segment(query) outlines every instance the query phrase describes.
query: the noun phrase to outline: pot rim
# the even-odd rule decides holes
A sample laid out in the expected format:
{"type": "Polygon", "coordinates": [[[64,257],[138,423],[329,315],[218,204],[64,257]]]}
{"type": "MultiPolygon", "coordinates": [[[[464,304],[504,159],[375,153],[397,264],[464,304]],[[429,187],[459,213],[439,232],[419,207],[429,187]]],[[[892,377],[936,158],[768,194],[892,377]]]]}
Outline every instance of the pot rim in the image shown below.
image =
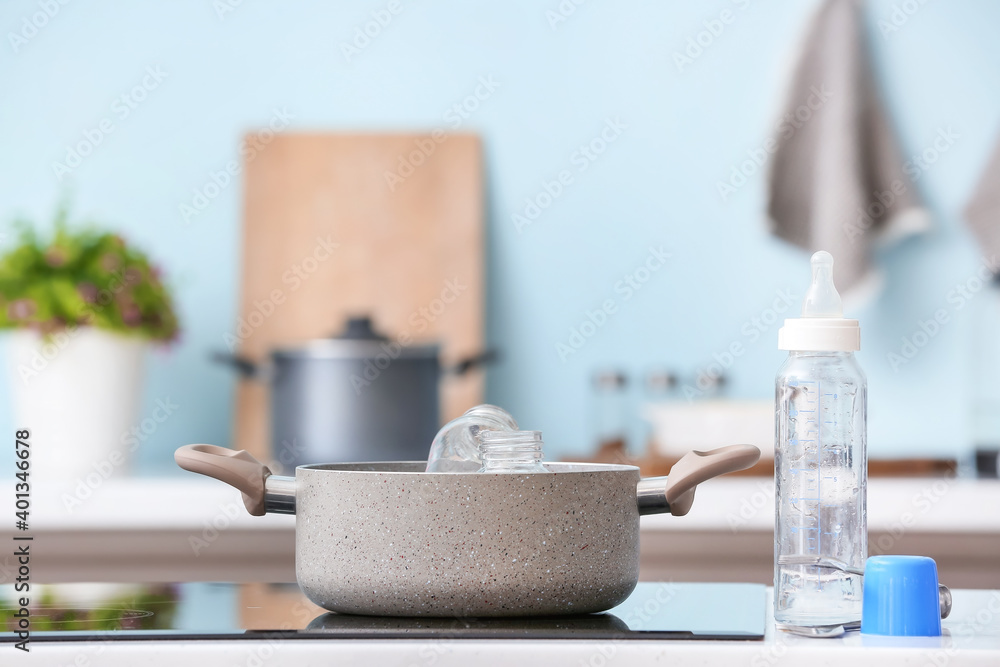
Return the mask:
{"type": "Polygon", "coordinates": [[[404,346],[392,340],[315,339],[295,346],[282,347],[273,349],[270,354],[275,360],[284,359],[365,359],[385,355],[394,360],[403,359],[423,359],[436,361],[440,352],[440,345],[435,343],[404,346]],[[398,347],[398,351],[393,355],[393,349],[398,347]]]}
{"type": "MultiPolygon", "coordinates": [[[[440,472],[432,473],[426,472],[426,461],[388,461],[386,462],[356,462],[312,464],[297,466],[296,473],[300,470],[312,472],[347,473],[365,475],[386,474],[410,476],[418,476],[422,478],[468,478],[473,476],[481,478],[492,474],[475,471],[465,472],[440,472]],[[392,469],[404,466],[414,468],[413,470],[392,469]]],[[[575,474],[589,474],[601,472],[639,472],[639,468],[635,465],[581,462],[545,462],[544,465],[558,468],[548,473],[560,475],[575,474]]],[[[513,477],[521,477],[529,475],[542,475],[546,473],[491,473],[495,475],[507,475],[513,477]]]]}

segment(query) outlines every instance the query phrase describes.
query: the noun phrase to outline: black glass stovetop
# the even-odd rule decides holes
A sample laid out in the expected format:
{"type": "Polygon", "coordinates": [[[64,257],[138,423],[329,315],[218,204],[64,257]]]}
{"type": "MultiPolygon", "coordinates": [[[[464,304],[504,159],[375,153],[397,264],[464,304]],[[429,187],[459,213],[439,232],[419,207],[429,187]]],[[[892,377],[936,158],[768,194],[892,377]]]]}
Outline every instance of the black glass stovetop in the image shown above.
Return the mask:
{"type": "MultiPolygon", "coordinates": [[[[94,584],[34,586],[29,607],[31,641],[133,641],[137,640],[288,639],[581,639],[598,640],[663,639],[761,640],[764,634],[766,595],[763,584],[642,582],[624,603],[605,613],[555,617],[493,618],[408,618],[356,616],[330,613],[320,614],[295,600],[304,600],[294,585],[251,585],[285,601],[278,614],[262,615],[261,595],[245,596],[241,584],[94,584]]],[[[0,643],[17,641],[17,608],[12,585],[0,586],[0,643]]]]}

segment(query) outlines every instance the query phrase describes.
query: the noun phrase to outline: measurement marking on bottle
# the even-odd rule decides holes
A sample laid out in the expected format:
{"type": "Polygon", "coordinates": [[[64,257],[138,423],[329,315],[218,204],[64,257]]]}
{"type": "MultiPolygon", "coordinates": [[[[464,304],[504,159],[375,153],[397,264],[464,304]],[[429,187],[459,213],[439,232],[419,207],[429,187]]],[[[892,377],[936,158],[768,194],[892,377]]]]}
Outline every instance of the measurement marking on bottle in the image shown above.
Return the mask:
{"type": "MultiPolygon", "coordinates": [[[[817,478],[817,502],[818,506],[817,513],[817,532],[821,532],[821,528],[822,522],[821,518],[822,506],[821,481],[822,474],[822,446],[820,440],[821,435],[817,432],[817,478]]],[[[822,578],[818,568],[816,568],[817,584],[819,589],[822,590],[822,578]]],[[[817,546],[817,553],[822,553],[821,545],[818,541],[817,546]]],[[[817,381],[817,394],[820,394],[820,385],[817,381]]],[[[819,410],[820,406],[818,396],[817,397],[817,409],[819,410]]]]}
{"type": "MultiPolygon", "coordinates": [[[[837,423],[836,418],[830,420],[823,397],[837,397],[835,392],[822,392],[820,381],[807,381],[793,378],[788,385],[798,387],[799,407],[790,407],[788,415],[796,418],[787,444],[799,450],[800,461],[786,470],[795,477],[800,496],[787,499],[791,509],[797,517],[797,525],[789,527],[791,533],[796,535],[801,553],[819,555],[823,553],[822,545],[838,534],[837,530],[824,529],[821,516],[823,508],[822,483],[824,476],[831,483],[837,483],[837,476],[823,473],[822,429],[837,423]]],[[[812,568],[817,577],[817,588],[822,591],[823,585],[822,571],[818,568],[812,568]]],[[[806,573],[810,566],[801,566],[806,573]]]]}

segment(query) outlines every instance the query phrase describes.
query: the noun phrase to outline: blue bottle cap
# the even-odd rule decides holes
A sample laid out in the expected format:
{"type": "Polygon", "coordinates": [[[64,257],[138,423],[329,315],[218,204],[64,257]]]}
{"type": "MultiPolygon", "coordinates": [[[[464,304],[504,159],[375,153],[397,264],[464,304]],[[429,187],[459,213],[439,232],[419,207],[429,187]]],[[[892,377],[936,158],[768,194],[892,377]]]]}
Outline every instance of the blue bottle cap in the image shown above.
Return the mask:
{"type": "Polygon", "coordinates": [[[863,601],[861,630],[862,634],[901,636],[941,636],[941,616],[936,563],[932,558],[919,556],[893,556],[871,556],[866,563],[863,587],[863,601]]]}

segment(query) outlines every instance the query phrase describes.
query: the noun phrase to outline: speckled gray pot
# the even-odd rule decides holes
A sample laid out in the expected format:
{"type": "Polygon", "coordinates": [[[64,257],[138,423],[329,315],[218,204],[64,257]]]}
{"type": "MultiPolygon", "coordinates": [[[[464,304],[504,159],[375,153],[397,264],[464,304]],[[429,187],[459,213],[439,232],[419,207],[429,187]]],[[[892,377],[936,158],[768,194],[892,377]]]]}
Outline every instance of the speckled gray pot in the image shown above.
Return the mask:
{"type": "Polygon", "coordinates": [[[639,516],[652,513],[685,514],[691,506],[696,485],[714,476],[754,465],[760,451],[749,445],[734,445],[706,453],[692,452],[676,463],[667,477],[640,479],[637,467],[624,465],[548,463],[549,473],[426,473],[424,462],[323,464],[297,467],[295,478],[276,476],[246,452],[205,445],[189,445],[176,450],[175,459],[181,467],[225,481],[242,491],[248,511],[256,515],[272,512],[296,514],[296,571],[299,584],[309,598],[330,611],[353,614],[396,616],[520,616],[599,612],[621,603],[637,585],[639,567],[639,516]]]}
{"type": "Polygon", "coordinates": [[[640,478],[636,467],[550,464],[557,474],[424,473],[424,463],[307,466],[298,468],[296,570],[299,584],[310,599],[328,610],[354,614],[456,616],[544,615],[603,611],[618,604],[631,593],[639,577],[639,527],[635,488],[640,478]]]}

